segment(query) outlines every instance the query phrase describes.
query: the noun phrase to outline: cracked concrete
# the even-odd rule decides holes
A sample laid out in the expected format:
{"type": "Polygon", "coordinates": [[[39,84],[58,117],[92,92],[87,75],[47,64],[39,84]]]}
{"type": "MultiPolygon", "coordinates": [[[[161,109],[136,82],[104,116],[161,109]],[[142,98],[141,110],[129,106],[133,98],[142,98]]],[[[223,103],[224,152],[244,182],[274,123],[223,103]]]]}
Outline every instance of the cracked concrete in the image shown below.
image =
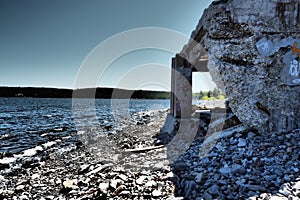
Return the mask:
{"type": "Polygon", "coordinates": [[[197,63],[203,53],[203,47],[207,50],[209,58],[208,68],[213,79],[226,95],[230,103],[232,110],[244,124],[261,132],[268,132],[272,131],[276,132],[287,131],[300,127],[300,78],[299,74],[300,68],[298,52],[295,53],[300,46],[300,1],[292,0],[270,0],[262,1],[240,0],[220,0],[214,2],[206,9],[195,30],[192,34],[192,40],[185,46],[180,54],[183,57],[191,64],[197,63]]]}

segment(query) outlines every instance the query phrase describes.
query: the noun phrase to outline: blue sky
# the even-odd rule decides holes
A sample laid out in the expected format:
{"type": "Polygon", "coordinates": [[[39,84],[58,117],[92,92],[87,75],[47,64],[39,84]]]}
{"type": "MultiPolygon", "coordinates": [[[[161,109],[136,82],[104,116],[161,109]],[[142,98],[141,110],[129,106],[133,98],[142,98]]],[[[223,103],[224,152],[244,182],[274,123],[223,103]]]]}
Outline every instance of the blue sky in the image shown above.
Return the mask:
{"type": "MultiPolygon", "coordinates": [[[[110,37],[121,32],[136,28],[147,27],[160,27],[174,30],[189,36],[197,24],[205,7],[206,8],[212,1],[191,0],[187,1],[171,0],[85,0],[28,0],[24,1],[18,0],[0,0],[0,74],[0,86],[23,86],[46,87],[73,88],[80,67],[85,59],[94,48],[110,37]]],[[[112,65],[111,69],[98,82],[98,86],[111,87],[116,86],[117,78],[123,76],[122,72],[130,70],[139,65],[151,63],[158,63],[162,65],[170,66],[170,60],[174,53],[147,49],[120,56],[112,65]]],[[[158,77],[170,79],[168,73],[156,73],[158,77]]],[[[148,75],[139,72],[135,75],[141,78],[148,75]]],[[[159,89],[159,87],[147,86],[147,89],[159,89]]],[[[199,84],[195,90],[201,89],[199,84]]]]}

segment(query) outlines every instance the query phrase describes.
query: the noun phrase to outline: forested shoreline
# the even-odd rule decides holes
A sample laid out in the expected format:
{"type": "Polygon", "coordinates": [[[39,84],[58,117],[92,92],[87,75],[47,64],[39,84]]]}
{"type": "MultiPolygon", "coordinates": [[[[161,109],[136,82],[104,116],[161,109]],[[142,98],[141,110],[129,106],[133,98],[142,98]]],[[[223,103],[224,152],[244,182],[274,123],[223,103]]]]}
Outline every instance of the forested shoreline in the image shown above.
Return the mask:
{"type": "Polygon", "coordinates": [[[109,99],[113,98],[118,99],[127,98],[142,99],[169,99],[170,95],[170,92],[160,91],[153,91],[135,90],[131,90],[112,88],[88,88],[72,90],[72,89],[47,88],[37,87],[0,87],[0,97],[15,97],[48,98],[70,98],[74,97],[79,98],[90,98],[109,99]]]}

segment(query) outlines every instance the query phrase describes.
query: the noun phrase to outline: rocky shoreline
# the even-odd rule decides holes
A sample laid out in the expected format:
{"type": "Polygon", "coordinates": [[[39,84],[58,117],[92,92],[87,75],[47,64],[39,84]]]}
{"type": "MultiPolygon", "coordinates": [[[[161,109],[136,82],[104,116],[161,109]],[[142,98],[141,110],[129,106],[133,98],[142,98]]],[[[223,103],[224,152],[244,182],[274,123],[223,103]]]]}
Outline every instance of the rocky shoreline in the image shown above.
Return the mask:
{"type": "MultiPolygon", "coordinates": [[[[165,150],[162,145],[155,137],[159,132],[162,125],[167,114],[166,110],[162,111],[153,111],[145,113],[140,113],[133,117],[134,121],[128,122],[127,127],[105,137],[99,138],[93,143],[78,142],[62,149],[58,148],[53,141],[52,147],[46,150],[35,148],[26,152],[35,152],[24,157],[16,159],[16,155],[6,153],[1,155],[0,174],[0,199],[113,199],[134,199],[165,198],[171,196],[174,192],[173,175],[167,161],[165,150]],[[130,149],[138,149],[138,153],[131,152],[130,149]],[[6,163],[3,161],[10,161],[13,159],[15,161],[6,163]]],[[[75,134],[74,138],[80,139],[75,134]]]]}
{"type": "MultiPolygon", "coordinates": [[[[168,158],[168,149],[166,143],[170,140],[163,140],[168,136],[172,139],[172,135],[161,132],[161,127],[164,125],[168,110],[139,113],[134,116],[134,121],[128,122],[128,126],[105,137],[96,138],[94,142],[78,141],[69,146],[62,148],[54,144],[42,149],[37,148],[33,154],[28,151],[28,156],[17,158],[14,162],[7,164],[2,162],[16,157],[10,154],[1,154],[0,175],[0,199],[100,199],[206,199],[249,199],[272,200],[279,199],[294,200],[300,198],[300,129],[285,134],[273,133],[263,135],[243,127],[243,125],[237,125],[225,130],[216,137],[211,151],[203,156],[201,152],[214,135],[205,135],[205,127],[201,127],[195,139],[185,153],[174,162],[170,162],[168,158]]],[[[200,126],[208,126],[207,121],[200,126]]],[[[74,134],[74,142],[77,138],[78,134],[74,134]]]]}
{"type": "Polygon", "coordinates": [[[229,134],[219,139],[210,153],[200,159],[203,142],[199,140],[194,141],[190,148],[176,163],[172,169],[181,181],[176,186],[178,195],[182,195],[187,199],[244,199],[275,200],[279,199],[294,200],[300,198],[300,130],[295,130],[286,134],[281,133],[277,133],[261,135],[248,130],[237,132],[233,129],[229,134]]]}

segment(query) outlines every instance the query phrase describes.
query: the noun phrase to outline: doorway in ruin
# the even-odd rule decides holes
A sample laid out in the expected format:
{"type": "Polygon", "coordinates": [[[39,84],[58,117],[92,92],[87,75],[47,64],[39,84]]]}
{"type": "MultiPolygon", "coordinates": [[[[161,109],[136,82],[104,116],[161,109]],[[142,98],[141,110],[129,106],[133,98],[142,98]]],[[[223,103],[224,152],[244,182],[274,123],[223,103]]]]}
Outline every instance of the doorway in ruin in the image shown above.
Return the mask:
{"type": "Polygon", "coordinates": [[[216,87],[216,85],[213,81],[207,67],[208,63],[208,58],[207,54],[203,57],[197,60],[197,63],[191,64],[181,55],[177,54],[172,60],[171,91],[172,89],[171,100],[171,114],[176,118],[190,118],[196,109],[196,105],[201,103],[200,93],[203,92],[206,96],[209,91],[213,91],[216,87]]]}
{"type": "MultiPolygon", "coordinates": [[[[216,84],[213,81],[211,76],[209,72],[202,72],[194,71],[196,72],[192,72],[192,84],[193,104],[199,102],[203,97],[207,97],[208,93],[211,92],[217,88],[216,84]]],[[[206,100],[205,98],[204,100],[206,100]]]]}

